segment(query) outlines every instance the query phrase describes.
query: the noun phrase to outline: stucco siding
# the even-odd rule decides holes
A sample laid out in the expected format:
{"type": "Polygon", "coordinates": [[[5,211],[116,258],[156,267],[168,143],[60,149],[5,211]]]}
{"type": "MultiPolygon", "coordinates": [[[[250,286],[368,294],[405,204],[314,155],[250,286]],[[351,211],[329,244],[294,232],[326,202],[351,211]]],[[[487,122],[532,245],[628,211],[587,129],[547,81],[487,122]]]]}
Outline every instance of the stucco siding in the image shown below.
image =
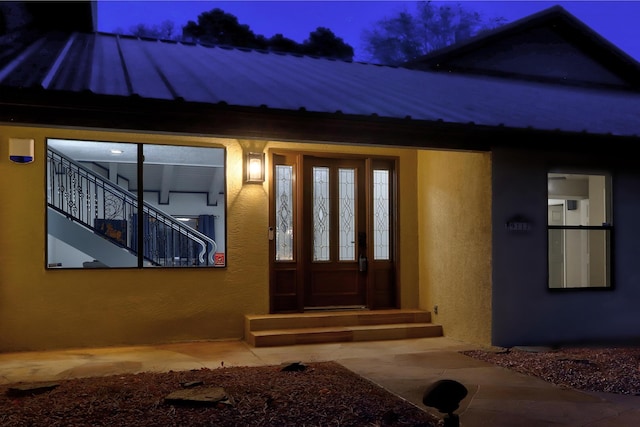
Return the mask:
{"type": "MultiPolygon", "coordinates": [[[[268,209],[268,185],[243,185],[243,147],[258,145],[260,150],[276,147],[299,150],[377,154],[400,157],[400,182],[413,183],[416,179],[415,149],[403,149],[355,147],[324,144],[303,144],[172,135],[11,126],[0,126],[0,175],[4,179],[0,189],[0,212],[2,248],[0,254],[0,352],[13,351],[119,345],[131,345],[198,340],[243,339],[244,314],[263,314],[269,312],[268,209]],[[224,147],[227,151],[227,268],[176,269],[166,268],[124,269],[45,269],[46,225],[45,171],[46,165],[45,139],[49,137],[86,140],[224,147]],[[35,138],[35,163],[24,165],[10,163],[8,156],[8,138],[35,138]]],[[[417,239],[414,231],[417,223],[415,186],[407,185],[400,190],[401,253],[400,274],[403,280],[401,302],[408,307],[415,307],[418,298],[417,239]]]]}
{"type": "Polygon", "coordinates": [[[491,335],[491,156],[487,153],[448,152],[422,150],[418,155],[419,228],[420,250],[420,308],[433,311],[433,321],[443,325],[444,334],[449,337],[479,344],[490,344],[491,335]],[[437,305],[437,315],[434,309],[437,305]]]}
{"type": "Polygon", "coordinates": [[[637,314],[637,302],[640,298],[640,265],[636,259],[640,249],[640,224],[637,219],[640,215],[640,177],[631,154],[611,151],[585,152],[576,155],[571,152],[495,149],[493,153],[493,269],[493,344],[503,346],[526,345],[551,345],[571,343],[634,340],[640,338],[640,318],[637,314]],[[584,173],[607,173],[612,175],[613,220],[612,271],[613,286],[609,289],[574,289],[548,290],[547,273],[547,171],[558,168],[584,173]],[[532,224],[529,232],[507,231],[505,223],[517,214],[532,224]]]}
{"type": "Polygon", "coordinates": [[[0,160],[1,177],[14,184],[1,186],[0,195],[3,201],[0,216],[7,225],[3,229],[3,247],[0,253],[0,323],[2,327],[0,338],[0,351],[10,351],[91,346],[140,344],[199,339],[237,339],[242,337],[243,313],[268,311],[268,265],[265,245],[256,244],[256,236],[265,233],[267,220],[267,194],[261,186],[242,186],[242,149],[236,140],[174,136],[36,128],[2,127],[4,154],[0,160]],[[46,227],[45,222],[45,141],[47,137],[113,141],[227,147],[227,180],[229,213],[227,239],[235,243],[227,248],[228,267],[224,269],[169,269],[45,270],[46,227]],[[35,138],[35,163],[26,165],[10,163],[6,154],[8,137],[35,138]]]}

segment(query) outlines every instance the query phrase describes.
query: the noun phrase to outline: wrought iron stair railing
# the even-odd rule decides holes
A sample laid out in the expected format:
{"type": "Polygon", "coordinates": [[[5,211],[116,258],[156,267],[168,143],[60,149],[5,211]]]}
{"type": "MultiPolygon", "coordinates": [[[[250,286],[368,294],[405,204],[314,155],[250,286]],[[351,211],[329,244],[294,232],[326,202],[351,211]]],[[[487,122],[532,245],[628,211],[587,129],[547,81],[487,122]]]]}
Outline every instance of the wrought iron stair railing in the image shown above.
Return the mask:
{"type": "Polygon", "coordinates": [[[138,241],[140,235],[143,239],[143,255],[145,260],[157,266],[177,266],[214,265],[214,255],[218,246],[214,240],[146,202],[142,203],[143,220],[139,221],[138,197],[134,194],[85,167],[52,148],[48,148],[47,155],[48,192],[47,197],[48,206],[81,225],[108,239],[114,244],[124,248],[137,256],[139,246],[138,241]],[[143,233],[138,232],[141,224],[143,233]]]}

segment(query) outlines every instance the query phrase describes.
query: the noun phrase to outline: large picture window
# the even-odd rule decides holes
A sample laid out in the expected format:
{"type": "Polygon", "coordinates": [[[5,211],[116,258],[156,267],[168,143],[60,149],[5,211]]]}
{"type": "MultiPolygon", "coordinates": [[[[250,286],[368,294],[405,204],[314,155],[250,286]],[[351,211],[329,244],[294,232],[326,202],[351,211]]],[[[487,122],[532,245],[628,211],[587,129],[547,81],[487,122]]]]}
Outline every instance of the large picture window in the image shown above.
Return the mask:
{"type": "Polygon", "coordinates": [[[548,266],[549,288],[611,288],[611,240],[612,224],[610,178],[603,175],[556,173],[548,173],[548,266]]]}
{"type": "Polygon", "coordinates": [[[213,148],[51,139],[47,139],[47,268],[189,267],[225,267],[225,149],[213,148]]]}

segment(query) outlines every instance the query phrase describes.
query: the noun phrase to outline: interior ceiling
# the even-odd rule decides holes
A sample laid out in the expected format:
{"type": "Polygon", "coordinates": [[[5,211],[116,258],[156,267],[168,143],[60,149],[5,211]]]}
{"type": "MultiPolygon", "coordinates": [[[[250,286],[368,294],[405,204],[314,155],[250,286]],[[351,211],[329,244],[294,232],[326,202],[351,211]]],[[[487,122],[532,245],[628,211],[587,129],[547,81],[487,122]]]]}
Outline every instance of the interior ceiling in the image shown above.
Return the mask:
{"type": "Polygon", "coordinates": [[[548,185],[547,189],[549,204],[553,204],[552,201],[571,199],[585,199],[589,198],[589,175],[581,174],[548,173],[548,185]]]}
{"type": "MultiPolygon", "coordinates": [[[[160,192],[162,203],[169,203],[170,193],[182,192],[189,193],[209,193],[209,203],[215,204],[224,191],[224,170],[225,150],[221,148],[192,147],[144,144],[143,149],[145,160],[143,169],[145,190],[160,192]]],[[[129,182],[129,191],[135,191],[137,186],[137,144],[71,140],[48,139],[48,146],[79,162],[98,164],[107,171],[110,167],[119,176],[129,182]]]]}
{"type": "MultiPolygon", "coordinates": [[[[71,140],[50,139],[46,142],[51,147],[78,161],[83,161],[129,163],[137,163],[137,144],[71,140]],[[115,155],[114,150],[122,151],[115,155]]],[[[189,147],[181,146],[144,144],[145,163],[215,167],[224,167],[224,148],[189,147]]]]}
{"type": "Polygon", "coordinates": [[[569,179],[576,180],[584,180],[588,179],[589,175],[583,174],[573,174],[553,173],[549,173],[548,175],[548,179],[553,180],[565,180],[569,179]]]}

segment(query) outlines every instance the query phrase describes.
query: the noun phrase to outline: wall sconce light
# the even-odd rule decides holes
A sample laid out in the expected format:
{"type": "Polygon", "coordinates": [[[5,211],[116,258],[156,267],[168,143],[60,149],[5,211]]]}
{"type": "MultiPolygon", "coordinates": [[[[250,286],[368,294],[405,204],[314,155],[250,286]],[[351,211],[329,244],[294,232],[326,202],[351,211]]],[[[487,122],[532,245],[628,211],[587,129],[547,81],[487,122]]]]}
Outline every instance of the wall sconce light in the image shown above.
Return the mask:
{"type": "Polygon", "coordinates": [[[264,182],[265,178],[265,153],[248,152],[246,156],[245,175],[246,173],[245,182],[248,183],[260,183],[264,182]]]}

